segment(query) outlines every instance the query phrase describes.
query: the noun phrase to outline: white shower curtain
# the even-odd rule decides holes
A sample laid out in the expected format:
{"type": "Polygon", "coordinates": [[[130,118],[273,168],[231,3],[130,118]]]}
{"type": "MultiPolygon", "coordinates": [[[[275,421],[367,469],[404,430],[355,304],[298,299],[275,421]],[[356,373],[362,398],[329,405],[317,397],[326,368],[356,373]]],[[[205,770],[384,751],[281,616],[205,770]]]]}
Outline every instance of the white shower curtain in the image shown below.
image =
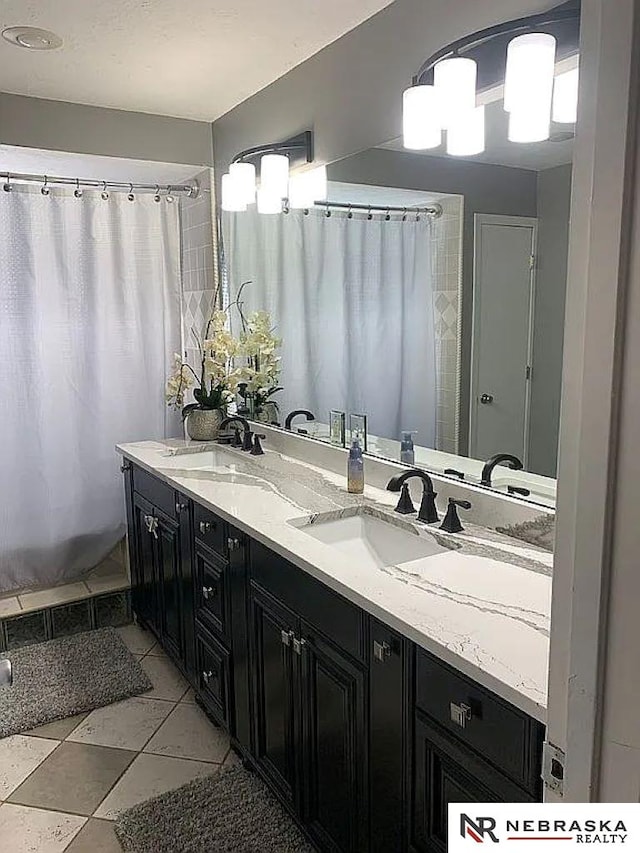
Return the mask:
{"type": "Polygon", "coordinates": [[[309,408],[319,421],[328,422],[330,409],[368,414],[368,433],[398,440],[401,430],[416,430],[419,444],[435,447],[436,399],[435,345],[431,264],[431,222],[426,218],[392,216],[388,222],[381,214],[369,219],[367,215],[334,211],[328,218],[323,210],[295,211],[280,215],[260,215],[252,208],[245,212],[223,214],[223,235],[229,300],[234,301],[242,281],[252,281],[242,292],[246,310],[269,310],[282,342],[282,390],[277,396],[282,418],[294,408],[309,408]]]}
{"type": "Polygon", "coordinates": [[[78,199],[64,192],[43,196],[38,190],[16,189],[12,193],[0,192],[0,400],[0,464],[3,486],[0,504],[0,591],[57,583],[99,563],[125,532],[122,481],[114,443],[164,437],[179,428],[164,406],[164,383],[172,353],[180,350],[180,283],[178,205],[155,204],[151,197],[139,196],[132,203],[119,193],[104,201],[95,192],[78,199]]]}

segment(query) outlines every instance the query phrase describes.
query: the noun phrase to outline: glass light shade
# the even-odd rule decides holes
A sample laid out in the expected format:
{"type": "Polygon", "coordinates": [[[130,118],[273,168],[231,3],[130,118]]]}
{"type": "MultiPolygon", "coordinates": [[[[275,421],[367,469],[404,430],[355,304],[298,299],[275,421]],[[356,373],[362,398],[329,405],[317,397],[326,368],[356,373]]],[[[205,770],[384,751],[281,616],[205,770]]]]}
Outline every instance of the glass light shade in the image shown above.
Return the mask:
{"type": "Polygon", "coordinates": [[[481,153],[485,150],[485,106],[479,106],[458,115],[451,123],[447,129],[447,154],[455,156],[470,156],[481,153]]]}
{"type": "Polygon", "coordinates": [[[504,109],[509,112],[516,110],[534,109],[538,113],[551,112],[556,45],[556,39],[551,35],[543,33],[530,33],[513,39],[508,43],[504,90],[504,109]]]}
{"type": "Polygon", "coordinates": [[[238,193],[244,199],[246,204],[251,204],[255,202],[256,194],[256,171],[255,166],[251,163],[240,162],[229,165],[229,174],[232,178],[238,193]]]}
{"type": "Polygon", "coordinates": [[[287,156],[278,154],[267,154],[262,156],[261,160],[260,177],[260,188],[270,195],[281,199],[287,197],[288,193],[289,169],[289,160],[287,156]]]}
{"type": "Polygon", "coordinates": [[[528,109],[525,103],[524,108],[511,111],[509,116],[508,137],[509,141],[519,143],[539,142],[548,139],[550,134],[550,112],[533,109],[528,109]]]}
{"type": "Polygon", "coordinates": [[[434,85],[441,103],[443,126],[447,129],[451,123],[456,121],[457,117],[474,109],[476,105],[476,87],[477,65],[474,59],[459,57],[454,57],[438,62],[434,68],[434,85]]]}
{"type": "Polygon", "coordinates": [[[223,210],[231,212],[246,211],[247,205],[238,183],[231,174],[228,173],[223,175],[221,184],[222,190],[221,206],[223,210]]]}
{"type": "Polygon", "coordinates": [[[257,211],[261,214],[276,214],[281,213],[283,208],[282,197],[275,195],[262,187],[257,192],[257,211]]]}
{"type": "Polygon", "coordinates": [[[320,165],[310,170],[306,173],[308,177],[309,184],[314,197],[314,201],[319,201],[327,199],[328,188],[327,169],[326,165],[320,165]]]}
{"type": "Polygon", "coordinates": [[[442,141],[442,126],[440,102],[434,86],[426,85],[417,85],[406,89],[403,94],[403,145],[405,149],[416,150],[423,150],[438,147],[442,141]]]}
{"type": "Polygon", "coordinates": [[[578,93],[579,77],[579,69],[577,68],[560,74],[555,79],[554,84],[552,117],[553,121],[561,123],[575,123],[577,119],[578,93]]]}
{"type": "Polygon", "coordinates": [[[312,207],[316,199],[313,186],[309,172],[303,172],[292,176],[289,182],[289,191],[288,204],[291,209],[306,209],[312,207]]]}

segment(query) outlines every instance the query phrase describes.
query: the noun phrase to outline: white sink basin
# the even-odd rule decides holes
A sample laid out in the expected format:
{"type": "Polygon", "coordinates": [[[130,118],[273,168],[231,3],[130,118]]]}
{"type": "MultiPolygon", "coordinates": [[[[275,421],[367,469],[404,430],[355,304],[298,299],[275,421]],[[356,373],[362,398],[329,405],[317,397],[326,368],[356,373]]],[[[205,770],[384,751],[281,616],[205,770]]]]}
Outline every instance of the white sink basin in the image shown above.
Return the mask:
{"type": "Polygon", "coordinates": [[[181,470],[209,470],[216,469],[235,470],[236,464],[238,460],[231,454],[222,450],[213,449],[200,452],[186,453],[181,453],[164,457],[162,461],[162,467],[181,470]]]}
{"type": "Polygon", "coordinates": [[[326,521],[320,515],[306,522],[296,524],[307,534],[324,543],[335,548],[352,560],[354,564],[364,568],[380,569],[423,558],[445,553],[450,549],[440,544],[427,532],[419,535],[411,525],[399,525],[370,512],[364,508],[352,514],[338,519],[329,517],[326,521]]]}

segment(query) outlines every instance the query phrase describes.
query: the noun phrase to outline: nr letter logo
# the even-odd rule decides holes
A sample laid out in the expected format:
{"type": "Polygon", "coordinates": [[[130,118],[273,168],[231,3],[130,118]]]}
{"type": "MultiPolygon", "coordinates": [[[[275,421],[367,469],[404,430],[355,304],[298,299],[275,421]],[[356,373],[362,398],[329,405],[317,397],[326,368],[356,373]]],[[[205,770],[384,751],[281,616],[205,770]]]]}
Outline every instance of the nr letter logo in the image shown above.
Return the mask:
{"type": "Polygon", "coordinates": [[[484,843],[486,835],[493,843],[499,843],[499,840],[494,831],[496,827],[496,819],[489,817],[479,817],[474,820],[463,812],[460,817],[460,833],[464,839],[468,837],[479,843],[484,843]]]}

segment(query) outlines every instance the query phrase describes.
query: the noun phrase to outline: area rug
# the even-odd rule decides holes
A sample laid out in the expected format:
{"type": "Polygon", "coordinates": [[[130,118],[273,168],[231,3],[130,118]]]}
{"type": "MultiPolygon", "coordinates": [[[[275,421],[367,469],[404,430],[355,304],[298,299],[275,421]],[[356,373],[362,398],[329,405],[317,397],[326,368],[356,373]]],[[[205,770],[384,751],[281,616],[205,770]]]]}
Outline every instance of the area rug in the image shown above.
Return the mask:
{"type": "Polygon", "coordinates": [[[26,731],[53,721],[83,713],[144,692],[152,688],[152,684],[137,660],[131,654],[118,633],[112,628],[103,628],[16,649],[3,654],[11,660],[13,668],[13,685],[0,687],[0,738],[26,731]]]}
{"type": "Polygon", "coordinates": [[[258,777],[238,765],[206,777],[195,780],[171,792],[156,797],[123,812],[119,817],[114,828],[125,853],[241,853],[315,853],[315,848],[307,842],[289,815],[258,777]]]}

